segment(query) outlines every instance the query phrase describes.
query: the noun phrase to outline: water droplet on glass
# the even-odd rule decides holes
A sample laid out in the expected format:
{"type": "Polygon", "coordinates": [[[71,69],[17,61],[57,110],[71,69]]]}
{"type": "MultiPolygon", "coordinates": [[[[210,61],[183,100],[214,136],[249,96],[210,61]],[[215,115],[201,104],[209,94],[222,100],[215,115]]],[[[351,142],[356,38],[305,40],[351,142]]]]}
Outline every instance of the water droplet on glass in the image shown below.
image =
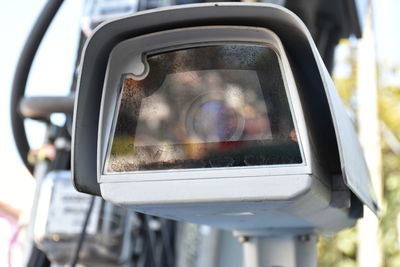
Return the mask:
{"type": "Polygon", "coordinates": [[[246,155],[244,159],[244,162],[246,166],[263,165],[264,165],[265,161],[265,157],[261,155],[253,155],[249,154],[251,155],[246,155]]]}
{"type": "Polygon", "coordinates": [[[233,165],[234,163],[234,162],[233,158],[227,157],[222,157],[224,158],[220,158],[210,159],[209,162],[212,168],[213,167],[229,167],[233,165]]]}

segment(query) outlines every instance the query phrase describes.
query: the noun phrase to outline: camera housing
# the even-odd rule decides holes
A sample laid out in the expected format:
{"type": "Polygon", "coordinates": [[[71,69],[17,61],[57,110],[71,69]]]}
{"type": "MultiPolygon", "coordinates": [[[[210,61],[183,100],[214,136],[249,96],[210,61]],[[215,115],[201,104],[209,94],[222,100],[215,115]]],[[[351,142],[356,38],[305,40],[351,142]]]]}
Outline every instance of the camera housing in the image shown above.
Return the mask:
{"type": "Polygon", "coordinates": [[[362,202],[377,213],[377,206],[370,183],[368,172],[355,131],[306,27],[293,13],[279,6],[264,4],[242,4],[222,3],[181,6],[142,12],[102,24],[87,41],[82,58],[75,109],[72,167],[75,187],[82,192],[100,195],[107,200],[150,214],[180,220],[211,225],[219,228],[240,230],[278,228],[294,228],[328,232],[333,232],[351,226],[362,213],[362,202]]]}

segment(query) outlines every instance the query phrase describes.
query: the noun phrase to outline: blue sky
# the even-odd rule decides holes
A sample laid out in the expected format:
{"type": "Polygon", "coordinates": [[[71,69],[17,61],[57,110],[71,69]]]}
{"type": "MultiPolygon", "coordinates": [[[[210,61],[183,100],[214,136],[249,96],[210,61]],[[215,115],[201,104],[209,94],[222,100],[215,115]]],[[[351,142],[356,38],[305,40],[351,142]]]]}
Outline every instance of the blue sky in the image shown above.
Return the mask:
{"type": "MultiPolygon", "coordinates": [[[[46,0],[24,0],[10,1],[0,0],[3,5],[0,9],[0,31],[1,37],[0,50],[0,123],[2,131],[0,131],[0,161],[2,173],[0,180],[0,200],[10,202],[21,208],[25,203],[30,203],[30,193],[34,184],[20,162],[12,137],[9,118],[9,107],[10,91],[15,65],[27,35],[33,23],[46,0]]],[[[73,70],[80,20],[84,0],[66,0],[45,38],[35,60],[28,84],[27,94],[34,95],[63,95],[68,93],[73,70]]],[[[376,5],[376,28],[379,60],[384,61],[391,65],[400,64],[400,54],[397,49],[400,45],[400,34],[398,34],[400,4],[400,0],[377,0],[376,5]]],[[[28,129],[28,134],[34,147],[40,146],[43,136],[39,134],[43,132],[41,127],[31,123],[28,129]]]]}

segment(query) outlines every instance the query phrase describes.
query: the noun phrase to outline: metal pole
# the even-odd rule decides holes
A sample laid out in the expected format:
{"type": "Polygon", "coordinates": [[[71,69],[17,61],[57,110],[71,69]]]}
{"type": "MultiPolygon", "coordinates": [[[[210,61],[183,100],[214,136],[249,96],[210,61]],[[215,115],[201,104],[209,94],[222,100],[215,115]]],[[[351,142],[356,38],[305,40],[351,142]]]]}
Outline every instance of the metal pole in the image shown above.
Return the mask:
{"type": "Polygon", "coordinates": [[[299,236],[262,236],[242,237],[244,253],[244,267],[275,267],[277,266],[282,267],[316,267],[317,265],[316,243],[317,237],[313,235],[303,235],[299,236]]]}
{"type": "Polygon", "coordinates": [[[37,163],[34,169],[34,176],[36,179],[36,185],[34,197],[31,208],[27,217],[30,221],[26,222],[27,225],[27,231],[26,238],[24,241],[25,245],[23,253],[23,266],[28,266],[34,249],[34,231],[37,212],[38,208],[38,204],[40,192],[40,188],[44,177],[48,171],[49,165],[47,161],[42,161],[37,163]]]}
{"type": "MultiPolygon", "coordinates": [[[[359,136],[369,170],[371,175],[373,187],[375,188],[379,203],[382,198],[382,188],[381,169],[382,159],[380,141],[380,127],[378,115],[378,92],[377,88],[378,82],[376,63],[375,40],[373,24],[373,13],[374,1],[371,1],[363,33],[363,37],[358,44],[358,64],[357,84],[358,122],[359,136]]],[[[376,216],[368,209],[364,207],[364,218],[358,222],[358,253],[357,258],[359,267],[377,267],[382,266],[383,262],[379,239],[379,222],[376,216]]]]}

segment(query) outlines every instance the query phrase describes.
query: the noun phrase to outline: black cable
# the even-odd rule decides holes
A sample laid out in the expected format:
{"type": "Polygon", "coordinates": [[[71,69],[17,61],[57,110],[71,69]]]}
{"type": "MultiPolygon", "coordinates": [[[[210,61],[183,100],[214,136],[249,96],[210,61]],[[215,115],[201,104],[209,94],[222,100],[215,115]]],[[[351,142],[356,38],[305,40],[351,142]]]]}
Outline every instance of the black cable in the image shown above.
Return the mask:
{"type": "Polygon", "coordinates": [[[34,247],[33,246],[32,251],[28,262],[26,266],[29,267],[50,267],[51,263],[50,262],[46,256],[46,254],[37,248],[35,244],[34,247]]]}
{"type": "Polygon", "coordinates": [[[173,267],[174,265],[174,256],[173,247],[171,239],[171,234],[174,234],[168,226],[169,220],[161,218],[160,217],[161,229],[161,233],[162,243],[164,248],[166,260],[166,263],[168,267],[173,267]]]}
{"type": "Polygon", "coordinates": [[[147,225],[146,230],[146,238],[148,239],[148,243],[150,250],[148,255],[148,259],[149,267],[167,267],[162,264],[163,260],[163,247],[160,238],[160,229],[158,223],[159,222],[158,217],[155,217],[145,214],[145,225],[147,225]]]}
{"type": "Polygon", "coordinates": [[[79,260],[80,251],[81,251],[86,235],[86,231],[90,218],[90,216],[92,212],[95,200],[95,196],[92,196],[91,199],[90,205],[85,218],[76,248],[72,259],[71,266],[71,267],[75,267],[79,260]]]}
{"type": "Polygon", "coordinates": [[[156,241],[156,237],[154,232],[150,229],[150,225],[149,224],[151,220],[151,216],[144,214],[144,226],[147,236],[149,248],[149,251],[148,251],[151,263],[150,266],[157,266],[157,261],[155,253],[156,241]]]}
{"type": "Polygon", "coordinates": [[[27,161],[27,155],[30,149],[24,126],[24,119],[19,112],[19,104],[25,93],[27,80],[32,64],[32,63],[42,39],[55,15],[59,9],[64,0],[48,0],[38,17],[24,45],[22,52],[18,61],[14,76],[12,87],[10,108],[11,118],[11,124],[15,142],[19,153],[25,165],[32,174],[33,170],[33,166],[27,161]]]}
{"type": "Polygon", "coordinates": [[[66,126],[62,127],[54,126],[56,125],[51,125],[52,129],[54,132],[53,136],[50,138],[49,142],[55,146],[56,150],[56,157],[50,162],[48,171],[61,170],[69,170],[70,168],[70,160],[71,156],[70,151],[70,144],[71,136],[70,136],[66,126]],[[61,147],[56,143],[61,140],[60,139],[65,141],[61,142],[65,145],[61,147]]]}

